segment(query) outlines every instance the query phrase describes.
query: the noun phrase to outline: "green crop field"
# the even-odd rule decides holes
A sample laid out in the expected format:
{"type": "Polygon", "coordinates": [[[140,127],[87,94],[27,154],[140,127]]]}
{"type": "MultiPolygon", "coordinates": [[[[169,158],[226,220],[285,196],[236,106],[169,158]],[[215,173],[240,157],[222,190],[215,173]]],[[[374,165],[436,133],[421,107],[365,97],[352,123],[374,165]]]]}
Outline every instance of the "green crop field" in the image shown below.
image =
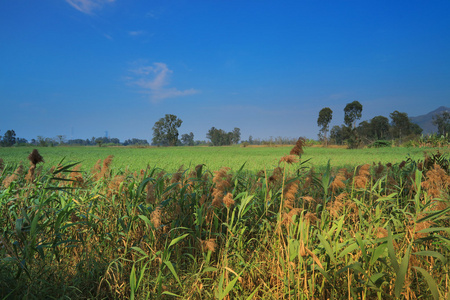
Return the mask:
{"type": "MultiPolygon", "coordinates": [[[[123,169],[127,168],[134,171],[144,169],[148,166],[161,168],[169,172],[174,172],[183,164],[185,168],[194,167],[199,164],[205,164],[208,170],[217,170],[224,166],[229,167],[233,170],[238,170],[245,162],[245,170],[256,172],[263,169],[270,170],[277,166],[280,157],[288,154],[293,146],[273,147],[234,147],[177,147],[145,148],[111,147],[52,147],[38,148],[45,161],[45,165],[57,165],[64,157],[66,161],[81,162],[82,170],[90,170],[99,159],[105,159],[109,154],[114,156],[112,167],[118,169],[123,169]]],[[[403,148],[353,149],[355,150],[332,148],[306,147],[302,156],[303,161],[309,160],[308,165],[320,170],[324,168],[329,160],[332,167],[337,168],[352,168],[361,164],[384,163],[397,163],[410,158],[417,160],[423,158],[425,151],[433,151],[433,148],[403,148]]],[[[28,147],[19,147],[17,148],[0,148],[0,156],[6,163],[13,163],[26,162],[26,158],[32,149],[28,147]]],[[[444,152],[449,150],[440,150],[444,152]]]]}

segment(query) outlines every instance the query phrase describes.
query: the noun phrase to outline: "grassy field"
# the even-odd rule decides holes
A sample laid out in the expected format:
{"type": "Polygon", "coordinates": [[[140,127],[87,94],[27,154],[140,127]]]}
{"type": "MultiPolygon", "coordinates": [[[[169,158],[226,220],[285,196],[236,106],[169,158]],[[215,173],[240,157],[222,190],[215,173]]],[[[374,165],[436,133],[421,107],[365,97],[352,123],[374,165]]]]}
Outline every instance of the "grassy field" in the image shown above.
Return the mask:
{"type": "Polygon", "coordinates": [[[450,162],[447,150],[443,156],[430,148],[428,157],[423,158],[423,149],[392,148],[359,150],[306,148],[302,159],[311,158],[312,165],[305,167],[296,155],[287,156],[291,148],[241,148],[237,147],[149,148],[39,148],[45,164],[37,152],[30,153],[30,148],[0,148],[0,156],[6,163],[0,166],[0,299],[311,299],[450,299],[450,162]],[[68,162],[83,160],[84,170],[68,162]],[[63,155],[68,161],[54,168],[63,155]],[[248,169],[238,170],[245,161],[248,169]],[[338,166],[352,166],[348,171],[338,166]],[[328,158],[334,168],[327,167],[328,158]],[[173,171],[183,164],[186,168],[173,171]],[[266,172],[258,172],[264,165],[266,172]],[[24,161],[22,165],[10,162],[24,161]]]}
{"type": "MultiPolygon", "coordinates": [[[[256,172],[265,168],[269,170],[277,166],[280,157],[289,153],[292,146],[276,147],[234,147],[195,147],[141,148],[113,147],[52,147],[38,148],[45,161],[46,165],[57,165],[64,156],[66,161],[81,162],[83,170],[90,170],[99,159],[103,159],[110,155],[114,156],[111,167],[118,169],[128,168],[133,171],[143,169],[148,166],[161,168],[169,172],[173,172],[183,165],[187,168],[204,163],[209,170],[217,170],[225,166],[237,171],[245,162],[245,170],[256,172]]],[[[331,148],[306,147],[302,156],[303,161],[310,159],[308,165],[320,170],[324,169],[329,159],[332,166],[336,168],[346,167],[351,169],[358,165],[368,163],[398,163],[410,157],[415,160],[423,158],[425,151],[435,151],[431,148],[399,148],[359,149],[351,150],[347,149],[331,148]]],[[[0,158],[9,163],[18,163],[25,160],[32,149],[20,147],[18,148],[0,148],[0,158]]],[[[448,153],[448,149],[440,151],[448,153]]]]}

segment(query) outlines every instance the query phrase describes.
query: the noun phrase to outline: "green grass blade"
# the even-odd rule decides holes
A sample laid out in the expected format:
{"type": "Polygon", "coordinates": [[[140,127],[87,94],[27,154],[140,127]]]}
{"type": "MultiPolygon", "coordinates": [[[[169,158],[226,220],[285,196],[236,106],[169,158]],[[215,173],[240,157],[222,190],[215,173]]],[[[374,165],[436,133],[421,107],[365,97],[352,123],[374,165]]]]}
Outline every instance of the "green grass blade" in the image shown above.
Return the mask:
{"type": "Polygon", "coordinates": [[[397,298],[399,298],[406,278],[406,274],[407,272],[410,255],[411,245],[410,245],[407,250],[402,260],[398,271],[396,275],[396,279],[394,288],[394,292],[397,298]]]}
{"type": "Polygon", "coordinates": [[[440,298],[439,291],[437,285],[435,281],[429,273],[425,270],[424,269],[419,267],[413,266],[413,268],[414,268],[420,272],[427,282],[429,288],[432,294],[433,298],[433,299],[437,300],[440,298]]]}

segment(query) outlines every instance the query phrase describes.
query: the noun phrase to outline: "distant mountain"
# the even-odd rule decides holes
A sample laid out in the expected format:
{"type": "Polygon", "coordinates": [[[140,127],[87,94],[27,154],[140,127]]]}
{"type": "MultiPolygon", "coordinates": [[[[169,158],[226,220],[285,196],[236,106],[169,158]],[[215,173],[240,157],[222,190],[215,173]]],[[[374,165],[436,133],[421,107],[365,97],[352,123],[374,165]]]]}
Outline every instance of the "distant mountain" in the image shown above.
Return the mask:
{"type": "Polygon", "coordinates": [[[429,134],[436,133],[437,131],[437,127],[432,123],[433,119],[432,119],[434,115],[447,111],[450,112],[450,108],[443,106],[442,106],[437,109],[424,115],[422,115],[414,117],[410,117],[411,122],[412,122],[419,125],[423,130],[423,134],[429,134]]]}

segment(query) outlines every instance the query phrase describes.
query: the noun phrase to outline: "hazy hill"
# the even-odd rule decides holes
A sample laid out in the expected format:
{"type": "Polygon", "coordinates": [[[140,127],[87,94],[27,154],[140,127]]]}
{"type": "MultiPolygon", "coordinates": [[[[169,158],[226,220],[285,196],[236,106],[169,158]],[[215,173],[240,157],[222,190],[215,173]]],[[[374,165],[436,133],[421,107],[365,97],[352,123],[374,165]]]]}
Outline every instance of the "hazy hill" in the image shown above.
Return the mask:
{"type": "Polygon", "coordinates": [[[450,111],[450,108],[443,106],[441,106],[435,110],[423,115],[418,116],[414,117],[410,117],[411,121],[412,122],[419,125],[423,130],[423,134],[428,134],[435,133],[437,132],[437,128],[436,126],[432,124],[433,119],[432,118],[435,114],[444,112],[445,111],[450,111]]]}

